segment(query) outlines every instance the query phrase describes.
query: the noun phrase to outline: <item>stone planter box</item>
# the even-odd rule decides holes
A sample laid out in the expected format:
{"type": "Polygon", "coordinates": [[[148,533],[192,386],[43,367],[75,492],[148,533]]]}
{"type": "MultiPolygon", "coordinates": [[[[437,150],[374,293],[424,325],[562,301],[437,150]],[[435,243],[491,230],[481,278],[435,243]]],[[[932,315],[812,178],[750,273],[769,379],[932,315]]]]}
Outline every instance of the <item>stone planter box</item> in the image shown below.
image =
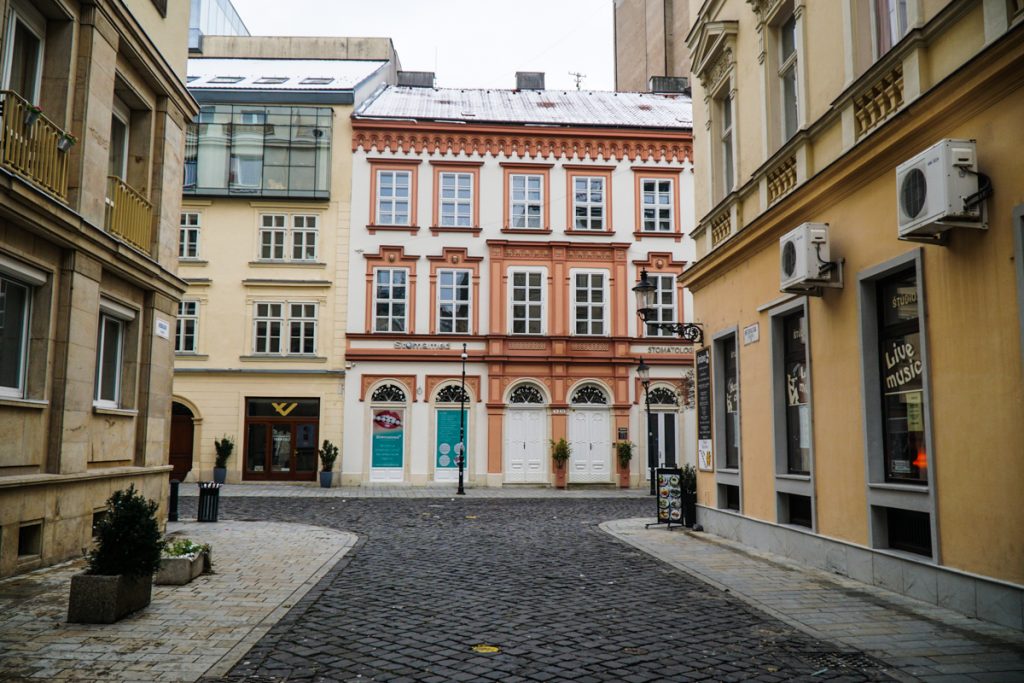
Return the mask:
{"type": "Polygon", "coordinates": [[[113,623],[128,615],[149,605],[151,600],[153,577],[149,575],[141,577],[131,577],[120,575],[108,576],[80,573],[72,577],[69,600],[68,615],[68,623],[113,623]]]}
{"type": "Polygon", "coordinates": [[[154,576],[153,583],[160,585],[182,585],[186,584],[203,573],[205,566],[205,553],[197,553],[193,555],[173,557],[162,557],[160,570],[154,576]]]}

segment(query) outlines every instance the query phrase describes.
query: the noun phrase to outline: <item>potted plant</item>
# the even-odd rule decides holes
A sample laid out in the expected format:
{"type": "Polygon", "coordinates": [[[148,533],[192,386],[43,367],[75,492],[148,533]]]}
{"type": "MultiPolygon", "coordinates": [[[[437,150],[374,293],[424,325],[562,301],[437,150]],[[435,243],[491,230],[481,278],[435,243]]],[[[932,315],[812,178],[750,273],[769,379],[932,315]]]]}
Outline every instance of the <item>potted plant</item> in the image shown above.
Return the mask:
{"type": "Polygon", "coordinates": [[[216,460],[213,472],[214,476],[214,481],[219,484],[224,484],[226,477],[226,467],[227,461],[233,451],[234,445],[233,439],[225,434],[221,439],[215,440],[216,460]]]}
{"type": "Polygon", "coordinates": [[[331,488],[333,477],[333,467],[338,455],[338,448],[329,441],[325,439],[319,451],[319,455],[321,463],[321,471],[319,476],[321,488],[331,488]]]}
{"type": "Polygon", "coordinates": [[[77,138],[69,133],[64,133],[57,139],[57,147],[59,151],[66,152],[77,143],[77,138]]]}
{"type": "Polygon", "coordinates": [[[151,600],[153,573],[158,570],[163,543],[156,517],[157,503],[136,492],[133,485],[127,489],[114,492],[107,502],[107,514],[96,525],[96,546],[89,555],[87,570],[72,577],[69,600],[68,621],[72,623],[112,623],[148,605],[151,600]]]}
{"type": "Polygon", "coordinates": [[[697,481],[696,470],[693,465],[688,463],[682,466],[680,482],[683,510],[684,523],[686,527],[692,528],[696,522],[696,501],[697,481]]]}
{"type": "Polygon", "coordinates": [[[555,466],[556,482],[556,487],[560,489],[566,488],[566,471],[565,464],[569,459],[571,455],[571,447],[565,438],[560,438],[557,442],[552,439],[552,458],[555,466]]]}
{"type": "Polygon", "coordinates": [[[184,585],[202,574],[207,565],[206,558],[210,551],[210,545],[196,543],[186,538],[170,541],[165,544],[160,563],[160,570],[155,574],[153,582],[159,585],[184,585]]]}
{"type": "Polygon", "coordinates": [[[24,123],[26,127],[32,127],[41,116],[43,111],[38,105],[30,104],[25,108],[24,123]]]}
{"type": "Polygon", "coordinates": [[[616,443],[616,453],[618,458],[619,466],[620,487],[627,488],[630,486],[630,463],[632,459],[634,450],[634,444],[630,441],[623,440],[616,443]]]}

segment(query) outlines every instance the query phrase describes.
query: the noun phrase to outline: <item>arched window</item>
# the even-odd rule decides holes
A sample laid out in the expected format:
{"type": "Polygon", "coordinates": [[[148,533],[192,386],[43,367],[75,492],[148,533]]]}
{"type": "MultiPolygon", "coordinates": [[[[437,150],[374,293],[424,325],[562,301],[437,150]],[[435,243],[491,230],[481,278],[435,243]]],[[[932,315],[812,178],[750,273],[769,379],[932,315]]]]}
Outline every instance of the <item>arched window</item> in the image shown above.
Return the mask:
{"type": "Polygon", "coordinates": [[[608,398],[604,391],[597,386],[588,384],[583,386],[576,390],[572,396],[571,403],[578,405],[604,405],[608,404],[608,398]]]}
{"type": "Polygon", "coordinates": [[[651,405],[661,405],[678,406],[678,397],[675,391],[665,387],[656,387],[649,390],[649,401],[651,405]]]}
{"type": "Polygon", "coordinates": [[[471,402],[468,393],[459,385],[449,384],[438,391],[436,398],[436,403],[452,403],[471,402]]]}
{"type": "Polygon", "coordinates": [[[510,395],[509,404],[544,404],[544,399],[543,395],[537,387],[531,384],[521,384],[514,388],[510,395]]]}
{"type": "Polygon", "coordinates": [[[406,403],[406,394],[399,386],[392,384],[385,384],[378,387],[371,395],[371,401],[375,402],[402,403],[406,403]]]}

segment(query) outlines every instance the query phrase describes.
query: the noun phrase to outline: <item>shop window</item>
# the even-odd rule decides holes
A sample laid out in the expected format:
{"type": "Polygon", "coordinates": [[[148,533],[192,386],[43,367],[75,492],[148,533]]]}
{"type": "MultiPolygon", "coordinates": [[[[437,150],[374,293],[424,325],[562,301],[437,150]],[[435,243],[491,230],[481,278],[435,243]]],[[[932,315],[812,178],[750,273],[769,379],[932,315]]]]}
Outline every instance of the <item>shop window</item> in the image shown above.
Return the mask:
{"type": "Polygon", "coordinates": [[[251,398],[246,400],[246,429],[244,478],[262,480],[313,480],[316,474],[320,407],[318,399],[287,399],[251,398]]]}
{"type": "Polygon", "coordinates": [[[22,524],[19,528],[17,554],[19,560],[41,556],[42,534],[42,522],[22,524]]]}
{"type": "Polygon", "coordinates": [[[715,415],[721,420],[717,429],[720,435],[719,441],[722,445],[722,459],[721,466],[728,470],[735,470],[739,468],[740,445],[740,399],[738,369],[738,352],[735,335],[731,334],[715,341],[717,376],[715,391],[716,397],[715,415]]]}
{"type": "Polygon", "coordinates": [[[811,432],[805,318],[803,310],[780,319],[783,351],[782,376],[784,396],[786,447],[786,471],[791,474],[808,474],[810,470],[811,432]]]}

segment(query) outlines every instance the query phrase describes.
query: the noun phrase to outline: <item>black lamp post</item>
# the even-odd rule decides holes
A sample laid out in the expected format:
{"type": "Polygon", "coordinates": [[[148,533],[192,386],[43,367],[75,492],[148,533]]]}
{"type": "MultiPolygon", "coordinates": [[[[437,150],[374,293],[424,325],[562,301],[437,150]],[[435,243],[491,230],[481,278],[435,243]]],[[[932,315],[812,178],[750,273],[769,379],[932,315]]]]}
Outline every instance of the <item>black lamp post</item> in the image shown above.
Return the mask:
{"type": "Polygon", "coordinates": [[[461,356],[462,366],[461,381],[460,404],[460,431],[458,447],[459,451],[456,456],[456,461],[458,468],[458,482],[457,495],[465,495],[464,484],[465,446],[465,385],[467,353],[467,344],[464,342],[461,356]]]}
{"type": "Polygon", "coordinates": [[[633,287],[637,302],[637,314],[648,328],[662,329],[695,344],[703,344],[703,333],[701,328],[697,323],[661,322],[656,320],[657,313],[655,308],[657,293],[657,288],[650,280],[647,272],[644,268],[641,272],[639,283],[633,287]]]}
{"type": "Polygon", "coordinates": [[[637,369],[637,373],[645,392],[646,421],[647,427],[647,446],[648,464],[650,471],[650,495],[656,495],[656,478],[657,456],[655,452],[653,425],[651,419],[651,415],[649,397],[650,373],[650,368],[641,357],[637,369]]]}

